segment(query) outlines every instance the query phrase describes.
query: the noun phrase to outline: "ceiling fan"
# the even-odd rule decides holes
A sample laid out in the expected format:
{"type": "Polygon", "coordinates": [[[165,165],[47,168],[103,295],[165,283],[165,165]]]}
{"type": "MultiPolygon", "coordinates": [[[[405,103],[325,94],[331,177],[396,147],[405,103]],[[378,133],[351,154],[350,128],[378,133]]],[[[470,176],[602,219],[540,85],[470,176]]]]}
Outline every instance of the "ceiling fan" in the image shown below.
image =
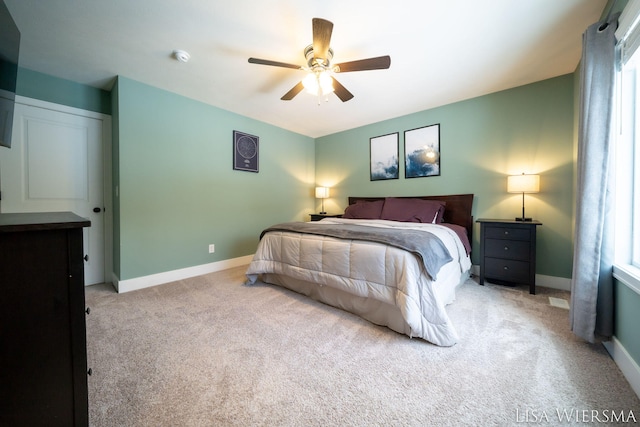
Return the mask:
{"type": "Polygon", "coordinates": [[[312,18],[313,43],[304,49],[304,55],[308,65],[304,66],[256,58],[248,58],[249,63],[296,69],[308,72],[307,76],[283,96],[280,100],[291,100],[304,89],[315,95],[325,96],[333,92],[344,102],[352,99],[354,95],[335,79],[332,74],[336,73],[383,69],[388,69],[390,65],[390,56],[383,56],[334,64],[330,63],[334,53],[330,46],[330,42],[333,26],[332,22],[319,18],[312,18]]]}

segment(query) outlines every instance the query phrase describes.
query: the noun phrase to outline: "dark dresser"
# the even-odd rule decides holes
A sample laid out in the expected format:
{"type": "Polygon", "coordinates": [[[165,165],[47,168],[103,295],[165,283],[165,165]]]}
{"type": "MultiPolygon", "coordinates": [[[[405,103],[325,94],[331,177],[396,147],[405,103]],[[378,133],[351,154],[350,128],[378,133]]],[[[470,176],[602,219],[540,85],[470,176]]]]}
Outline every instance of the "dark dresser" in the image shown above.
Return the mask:
{"type": "Polygon", "coordinates": [[[485,279],[492,279],[498,283],[504,282],[508,284],[528,284],[530,294],[535,294],[536,254],[536,233],[537,227],[543,224],[538,221],[519,221],[499,219],[477,219],[481,226],[480,233],[480,273],[479,284],[484,285],[485,279]]]}
{"type": "Polygon", "coordinates": [[[84,279],[83,227],[90,227],[90,221],[69,212],[41,213],[0,214],[0,426],[88,426],[88,406],[84,279]]]}

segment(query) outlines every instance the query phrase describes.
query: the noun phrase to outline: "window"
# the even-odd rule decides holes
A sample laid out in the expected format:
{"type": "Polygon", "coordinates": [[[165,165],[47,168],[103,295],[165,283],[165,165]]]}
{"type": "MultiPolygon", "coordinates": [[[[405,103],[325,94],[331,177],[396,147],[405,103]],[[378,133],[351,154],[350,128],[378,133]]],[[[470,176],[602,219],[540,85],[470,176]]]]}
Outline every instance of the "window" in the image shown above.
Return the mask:
{"type": "Polygon", "coordinates": [[[640,103],[640,92],[638,82],[639,69],[637,65],[640,58],[640,51],[637,51],[629,61],[622,66],[618,80],[618,96],[620,101],[618,105],[618,134],[616,144],[616,225],[617,231],[616,235],[617,249],[616,260],[623,263],[630,263],[640,268],[640,234],[636,234],[640,231],[640,162],[635,135],[640,129],[640,123],[638,119],[640,103]]]}
{"type": "Polygon", "coordinates": [[[619,41],[621,63],[617,83],[617,113],[615,165],[616,177],[616,237],[616,251],[615,258],[616,266],[627,267],[640,284],[640,48],[640,1],[638,2],[629,2],[620,18],[620,24],[616,35],[619,41]]]}

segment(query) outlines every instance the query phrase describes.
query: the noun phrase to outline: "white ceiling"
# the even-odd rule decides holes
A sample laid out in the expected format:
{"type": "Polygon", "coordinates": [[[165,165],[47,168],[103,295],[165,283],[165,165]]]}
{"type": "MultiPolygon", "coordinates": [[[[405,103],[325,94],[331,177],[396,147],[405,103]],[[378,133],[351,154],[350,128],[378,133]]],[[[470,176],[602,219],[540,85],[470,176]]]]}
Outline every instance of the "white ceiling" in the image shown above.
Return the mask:
{"type": "Polygon", "coordinates": [[[4,0],[21,32],[20,67],[109,90],[116,75],[120,75],[311,137],[317,137],[573,72],[580,60],[582,32],[600,17],[608,1],[604,0],[275,0],[4,0]],[[303,49],[312,42],[311,18],[320,17],[335,23],[331,42],[335,63],[385,55],[391,55],[390,69],[336,74],[336,78],[356,96],[344,104],[333,94],[319,106],[315,97],[303,92],[289,102],[279,98],[302,79],[303,71],[247,63],[247,58],[254,57],[304,65],[303,49]],[[186,63],[177,62],[171,55],[176,48],[189,52],[192,58],[186,63]]]}

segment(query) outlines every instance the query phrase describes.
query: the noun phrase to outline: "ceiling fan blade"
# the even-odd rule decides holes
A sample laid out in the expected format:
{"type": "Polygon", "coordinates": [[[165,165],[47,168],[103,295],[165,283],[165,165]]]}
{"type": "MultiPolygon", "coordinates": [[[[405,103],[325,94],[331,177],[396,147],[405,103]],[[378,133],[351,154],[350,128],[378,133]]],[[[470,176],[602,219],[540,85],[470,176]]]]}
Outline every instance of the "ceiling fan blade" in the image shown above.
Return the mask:
{"type": "Polygon", "coordinates": [[[332,76],[334,92],[338,98],[345,102],[353,98],[355,96],[351,93],[341,84],[334,78],[332,76]]]}
{"type": "Polygon", "coordinates": [[[390,66],[390,56],[386,55],[388,56],[384,56],[359,60],[347,62],[340,63],[335,65],[334,70],[336,72],[345,72],[360,71],[382,69],[388,69],[390,66]]]}
{"type": "Polygon", "coordinates": [[[319,18],[312,18],[313,42],[314,58],[319,58],[326,62],[330,46],[331,34],[332,36],[333,23],[329,21],[319,18]]]}
{"type": "Polygon", "coordinates": [[[286,101],[291,100],[299,93],[304,89],[302,82],[300,82],[295,86],[283,96],[282,95],[281,100],[285,100],[286,101]]]}
{"type": "Polygon", "coordinates": [[[264,65],[265,65],[288,68],[297,69],[299,70],[303,68],[298,65],[291,64],[275,61],[267,60],[255,58],[249,58],[248,61],[250,63],[264,65]]]}

